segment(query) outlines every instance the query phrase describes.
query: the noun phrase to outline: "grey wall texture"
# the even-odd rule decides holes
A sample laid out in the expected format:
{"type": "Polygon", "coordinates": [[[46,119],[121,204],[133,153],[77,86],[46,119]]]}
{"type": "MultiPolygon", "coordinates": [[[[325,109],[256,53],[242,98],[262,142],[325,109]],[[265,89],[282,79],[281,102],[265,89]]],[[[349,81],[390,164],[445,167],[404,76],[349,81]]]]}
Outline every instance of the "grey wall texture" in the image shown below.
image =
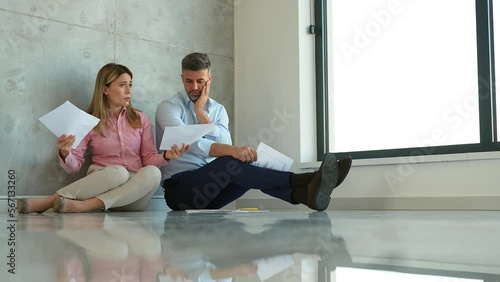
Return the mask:
{"type": "Polygon", "coordinates": [[[213,66],[213,80],[211,96],[226,106],[230,119],[234,118],[233,103],[233,29],[233,0],[37,0],[0,0],[0,144],[0,198],[15,189],[16,196],[52,194],[58,189],[84,176],[89,163],[77,174],[69,175],[58,166],[57,156],[56,137],[37,119],[68,100],[84,111],[90,102],[97,72],[105,63],[114,62],[128,66],[134,74],[133,105],[148,114],[154,130],[155,109],[159,102],[174,95],[183,89],[180,77],[180,62],[183,56],[193,51],[209,53],[213,66]],[[15,171],[15,188],[8,189],[8,170],[15,171]]]}

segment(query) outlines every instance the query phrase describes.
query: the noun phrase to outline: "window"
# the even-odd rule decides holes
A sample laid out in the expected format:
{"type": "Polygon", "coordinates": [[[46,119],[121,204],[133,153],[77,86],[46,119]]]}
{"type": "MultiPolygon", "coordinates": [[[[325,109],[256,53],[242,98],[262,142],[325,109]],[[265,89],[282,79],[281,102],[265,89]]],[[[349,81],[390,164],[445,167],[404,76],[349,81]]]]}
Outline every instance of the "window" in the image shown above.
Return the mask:
{"type": "Polygon", "coordinates": [[[494,91],[492,80],[494,76],[493,61],[492,0],[355,0],[316,0],[317,49],[318,125],[318,156],[319,160],[327,151],[349,154],[356,158],[364,158],[471,152],[499,150],[500,146],[496,142],[496,121],[494,91]]]}
{"type": "MultiPolygon", "coordinates": [[[[495,41],[498,42],[494,47],[494,54],[497,54],[497,58],[500,57],[500,5],[499,7],[500,3],[499,1],[493,1],[496,6],[493,6],[493,19],[497,19],[494,23],[494,29],[493,27],[494,33],[494,39],[498,39],[495,41]]],[[[495,119],[497,122],[496,121],[497,128],[496,126],[497,133],[500,129],[500,122],[498,122],[498,115],[496,115],[495,119]]],[[[495,72],[500,69],[498,66],[497,61],[499,61],[500,60],[495,60],[495,66],[494,68],[495,72]]],[[[500,99],[494,99],[496,100],[495,105],[498,110],[499,107],[499,103],[500,99]]],[[[499,83],[495,83],[496,86],[499,83]]]]}
{"type": "Polygon", "coordinates": [[[348,268],[342,267],[338,267],[335,271],[334,276],[336,277],[331,281],[346,282],[370,281],[377,282],[397,282],[401,281],[410,282],[482,282],[485,280],[479,279],[473,279],[463,278],[444,276],[430,275],[418,274],[404,273],[392,271],[387,271],[367,269],[348,268]]]}

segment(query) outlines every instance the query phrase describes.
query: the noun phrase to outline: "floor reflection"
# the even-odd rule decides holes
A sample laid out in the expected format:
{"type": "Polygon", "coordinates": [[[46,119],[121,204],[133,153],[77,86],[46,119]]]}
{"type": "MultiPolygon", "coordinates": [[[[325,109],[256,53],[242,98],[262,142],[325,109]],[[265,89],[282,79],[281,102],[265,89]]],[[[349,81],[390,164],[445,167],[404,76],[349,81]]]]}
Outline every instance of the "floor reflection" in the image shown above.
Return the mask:
{"type": "MultiPolygon", "coordinates": [[[[146,281],[150,282],[163,281],[338,281],[342,282],[361,281],[421,281],[425,282],[450,281],[500,281],[500,224],[500,213],[472,213],[336,212],[320,213],[292,212],[205,214],[186,214],[182,212],[146,212],[138,213],[42,214],[20,215],[17,219],[16,247],[17,273],[13,276],[1,267],[0,281],[146,281]]],[[[0,232],[0,249],[2,254],[8,254],[5,231],[0,232]]]]}
{"type": "MultiPolygon", "coordinates": [[[[162,237],[162,248],[167,268],[165,272],[171,278],[188,278],[194,281],[211,281],[210,279],[226,279],[232,277],[256,276],[263,281],[295,265],[294,257],[307,258],[327,264],[331,267],[335,267],[335,263],[342,261],[346,265],[351,259],[346,248],[345,242],[341,237],[333,235],[330,218],[324,213],[312,213],[303,219],[281,219],[262,225],[261,232],[251,232],[246,224],[240,220],[223,215],[214,215],[194,214],[187,216],[167,216],[165,222],[165,231],[162,237]]],[[[282,274],[283,281],[289,281],[294,275],[293,270],[282,274]]]]}

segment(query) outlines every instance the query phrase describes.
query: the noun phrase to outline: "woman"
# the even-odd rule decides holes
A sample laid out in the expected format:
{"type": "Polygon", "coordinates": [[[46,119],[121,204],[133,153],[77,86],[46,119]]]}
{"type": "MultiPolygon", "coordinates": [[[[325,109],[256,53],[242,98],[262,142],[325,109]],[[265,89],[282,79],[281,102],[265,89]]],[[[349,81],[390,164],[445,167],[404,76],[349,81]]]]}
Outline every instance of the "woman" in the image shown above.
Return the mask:
{"type": "Polygon", "coordinates": [[[100,119],[97,125],[81,142],[76,149],[72,149],[75,139],[74,135],[62,135],[57,140],[59,162],[64,170],[70,174],[79,171],[84,161],[84,154],[89,145],[92,152],[92,165],[88,168],[87,176],[59,190],[51,196],[40,199],[18,199],[17,206],[19,213],[42,212],[52,207],[54,212],[86,212],[99,209],[103,210],[114,209],[134,211],[143,210],[158,187],[161,179],[160,167],[168,163],[169,159],[179,158],[190,145],[183,145],[180,149],[176,146],[162,153],[158,153],[154,144],[151,126],[147,115],[133,108],[131,101],[132,73],[126,66],[110,63],[101,68],[97,76],[92,100],[86,112],[100,119]]]}

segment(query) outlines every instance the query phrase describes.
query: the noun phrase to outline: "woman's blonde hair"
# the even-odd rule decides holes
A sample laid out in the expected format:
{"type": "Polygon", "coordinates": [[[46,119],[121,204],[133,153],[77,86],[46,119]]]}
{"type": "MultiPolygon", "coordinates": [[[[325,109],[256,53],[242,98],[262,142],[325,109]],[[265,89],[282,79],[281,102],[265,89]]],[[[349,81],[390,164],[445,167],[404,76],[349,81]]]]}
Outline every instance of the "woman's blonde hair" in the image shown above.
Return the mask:
{"type": "MultiPolygon", "coordinates": [[[[132,73],[126,66],[113,63],[109,63],[101,68],[98,73],[96,78],[94,92],[92,100],[87,110],[88,113],[100,119],[100,121],[94,128],[95,131],[103,137],[104,133],[109,116],[109,107],[108,96],[104,94],[105,87],[109,87],[113,81],[114,81],[121,75],[125,73],[129,74],[132,79],[133,75],[132,73]]],[[[126,117],[129,124],[134,128],[140,128],[142,125],[141,118],[133,107],[131,101],[126,108],[126,117]]]]}

